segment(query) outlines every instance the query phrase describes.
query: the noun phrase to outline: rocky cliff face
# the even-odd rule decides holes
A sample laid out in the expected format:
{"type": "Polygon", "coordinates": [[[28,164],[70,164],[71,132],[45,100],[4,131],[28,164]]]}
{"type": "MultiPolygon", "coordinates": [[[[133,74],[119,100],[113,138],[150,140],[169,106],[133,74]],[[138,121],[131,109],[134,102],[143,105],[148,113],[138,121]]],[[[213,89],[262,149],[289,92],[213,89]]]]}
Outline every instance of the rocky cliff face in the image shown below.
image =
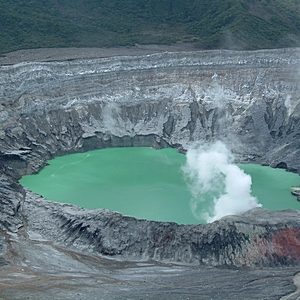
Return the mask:
{"type": "Polygon", "coordinates": [[[221,139],[232,145],[233,151],[244,159],[249,159],[273,165],[279,164],[300,171],[299,156],[299,65],[300,57],[298,48],[282,50],[247,52],[216,51],[208,52],[189,52],[156,54],[137,57],[119,57],[76,61],[22,63],[17,65],[0,67],[1,83],[0,96],[2,127],[1,145],[2,153],[18,150],[26,151],[21,154],[29,164],[27,172],[36,171],[41,161],[56,154],[118,144],[123,145],[153,143],[181,147],[185,148],[190,142],[213,139],[221,139]]]}
{"type": "Polygon", "coordinates": [[[102,210],[88,211],[69,206],[46,202],[18,185],[17,181],[22,175],[38,171],[52,156],[102,147],[137,145],[159,147],[172,146],[184,151],[192,142],[219,139],[230,145],[238,160],[259,162],[300,172],[300,86],[299,82],[300,58],[299,48],[250,52],[219,51],[166,53],[137,56],[53,62],[30,62],[0,67],[0,166],[1,170],[0,187],[0,225],[3,236],[3,261],[12,262],[12,253],[10,248],[12,231],[18,235],[17,240],[30,241],[34,236],[73,251],[83,251],[91,255],[103,255],[117,257],[124,260],[147,259],[219,266],[270,266],[299,264],[300,260],[300,224],[298,211],[270,212],[258,209],[237,217],[228,217],[212,224],[193,226],[143,221],[102,210]]]}

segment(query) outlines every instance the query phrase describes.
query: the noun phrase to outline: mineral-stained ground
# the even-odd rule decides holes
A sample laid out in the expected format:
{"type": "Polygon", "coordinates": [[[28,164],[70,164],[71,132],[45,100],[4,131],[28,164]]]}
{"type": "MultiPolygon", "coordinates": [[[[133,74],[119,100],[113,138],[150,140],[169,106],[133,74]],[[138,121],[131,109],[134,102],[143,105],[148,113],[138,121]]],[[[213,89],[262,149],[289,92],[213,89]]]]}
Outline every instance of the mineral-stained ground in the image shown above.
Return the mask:
{"type": "Polygon", "coordinates": [[[18,180],[22,175],[37,172],[54,156],[104,147],[133,146],[174,147],[183,152],[194,141],[222,140],[229,144],[238,161],[251,161],[300,172],[300,49],[265,50],[241,52],[229,51],[184,51],[168,52],[163,49],[145,49],[134,54],[117,50],[112,57],[99,50],[92,50],[85,56],[83,50],[74,49],[59,56],[59,50],[51,49],[10,54],[1,58],[0,75],[0,252],[0,298],[7,299],[281,299],[290,300],[299,298],[300,250],[300,212],[291,210],[272,212],[262,209],[255,209],[239,216],[229,216],[208,225],[184,225],[138,220],[105,210],[87,211],[74,206],[49,202],[19,185],[18,180]]]}

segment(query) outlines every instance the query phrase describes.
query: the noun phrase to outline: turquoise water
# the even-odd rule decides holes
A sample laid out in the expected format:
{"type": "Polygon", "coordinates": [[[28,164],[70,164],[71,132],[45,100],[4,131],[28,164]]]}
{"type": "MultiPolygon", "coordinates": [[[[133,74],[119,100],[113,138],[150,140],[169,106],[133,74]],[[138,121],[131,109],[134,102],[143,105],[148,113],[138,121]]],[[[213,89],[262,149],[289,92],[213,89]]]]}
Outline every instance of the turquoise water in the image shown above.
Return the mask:
{"type": "MultiPolygon", "coordinates": [[[[43,196],[50,200],[74,204],[86,208],[107,208],[128,215],[150,220],[169,221],[185,224],[191,224],[204,223],[204,220],[199,220],[194,217],[190,208],[191,194],[187,186],[181,169],[185,162],[185,156],[170,148],[157,150],[151,148],[133,147],[131,148],[110,148],[81,153],[67,155],[50,160],[48,165],[37,174],[23,177],[20,181],[22,185],[43,196]]],[[[278,169],[252,164],[242,164],[241,168],[252,177],[253,184],[252,189],[253,193],[266,208],[276,210],[290,208],[299,209],[300,205],[290,193],[290,187],[300,185],[300,176],[278,169]]]]}

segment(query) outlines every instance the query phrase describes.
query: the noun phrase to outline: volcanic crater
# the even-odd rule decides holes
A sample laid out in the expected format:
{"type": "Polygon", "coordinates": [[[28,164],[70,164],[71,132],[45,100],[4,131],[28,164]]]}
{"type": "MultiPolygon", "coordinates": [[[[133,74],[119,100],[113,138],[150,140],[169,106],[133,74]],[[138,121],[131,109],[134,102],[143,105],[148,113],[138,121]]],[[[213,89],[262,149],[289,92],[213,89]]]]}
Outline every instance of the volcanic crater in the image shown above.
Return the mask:
{"type": "Polygon", "coordinates": [[[108,147],[147,146],[157,148],[172,147],[184,152],[194,141],[231,140],[231,150],[239,162],[253,162],[300,173],[300,49],[287,49],[248,51],[198,51],[162,52],[122,56],[86,58],[82,58],[46,61],[46,58],[0,66],[0,116],[1,120],[0,143],[0,195],[1,199],[0,216],[2,274],[0,278],[2,294],[17,299],[30,294],[31,299],[59,299],[72,299],[76,293],[83,299],[97,299],[94,293],[101,291],[106,298],[128,297],[135,298],[142,293],[150,299],[163,295],[167,298],[180,299],[180,292],[193,283],[189,299],[196,299],[203,292],[203,299],[211,299],[213,283],[202,286],[205,280],[234,282],[229,290],[225,288],[219,298],[214,294],[213,299],[251,299],[252,281],[261,280],[265,288],[254,288],[258,299],[272,299],[286,295],[299,296],[293,284],[299,283],[298,274],[300,258],[300,213],[297,209],[274,212],[258,208],[237,216],[229,216],[207,225],[180,225],[173,223],[139,220],[103,209],[85,210],[71,205],[45,201],[42,197],[22,187],[17,181],[24,175],[38,172],[54,156],[108,147]],[[121,286],[136,279],[136,284],[125,290],[121,286]],[[171,284],[174,273],[179,282],[176,287],[171,284]],[[39,290],[40,285],[52,290],[47,292],[39,290]],[[158,279],[165,284],[156,289],[158,279]],[[245,290],[237,289],[243,283],[245,290]]]}

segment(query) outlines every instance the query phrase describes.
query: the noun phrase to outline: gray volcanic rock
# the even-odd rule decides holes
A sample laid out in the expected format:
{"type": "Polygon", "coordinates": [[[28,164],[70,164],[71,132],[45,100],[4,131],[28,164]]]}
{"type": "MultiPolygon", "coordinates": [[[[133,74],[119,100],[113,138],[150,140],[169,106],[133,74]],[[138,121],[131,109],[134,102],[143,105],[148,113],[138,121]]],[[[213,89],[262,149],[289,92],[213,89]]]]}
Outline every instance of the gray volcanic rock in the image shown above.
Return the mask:
{"type": "Polygon", "coordinates": [[[295,196],[297,197],[298,201],[300,201],[300,187],[292,187],[291,189],[291,193],[295,196]]]}
{"type": "Polygon", "coordinates": [[[271,212],[260,209],[255,209],[236,217],[226,217],[219,221],[205,225],[179,225],[175,223],[168,223],[140,220],[131,217],[127,217],[107,210],[86,210],[67,205],[61,205],[57,203],[49,203],[28,191],[23,211],[28,229],[46,238],[75,249],[79,249],[87,253],[106,255],[120,259],[135,260],[150,260],[196,264],[204,264],[212,266],[259,266],[292,265],[300,263],[299,240],[299,227],[300,211],[271,212]]]}
{"type": "MultiPolygon", "coordinates": [[[[22,63],[17,65],[0,67],[0,97],[2,128],[1,148],[4,152],[30,148],[34,154],[33,159],[29,153],[26,160],[31,162],[39,154],[51,157],[57,154],[105,146],[139,144],[168,144],[185,148],[191,141],[221,139],[232,145],[233,151],[244,159],[250,159],[276,166],[284,163],[287,168],[299,170],[299,146],[298,142],[299,126],[299,53],[298,49],[275,50],[248,52],[216,51],[199,52],[161,53],[138,57],[132,56],[61,62],[48,62],[22,63]]],[[[36,163],[34,163],[30,170],[36,171],[36,163]]]]}
{"type": "MultiPolygon", "coordinates": [[[[199,296],[203,299],[248,299],[255,283],[256,299],[277,299],[294,291],[292,277],[298,270],[300,259],[300,230],[299,211],[270,212],[259,208],[238,216],[231,216],[207,225],[185,225],[138,220],[105,210],[88,211],[72,206],[48,202],[20,186],[17,181],[23,175],[39,171],[53,156],[104,147],[131,146],[175,147],[183,151],[194,142],[222,140],[231,147],[238,161],[251,161],[300,172],[300,104],[299,91],[300,49],[283,49],[248,52],[216,51],[166,53],[54,62],[27,62],[0,67],[0,202],[0,262],[3,274],[9,274],[7,282],[11,283],[15,277],[20,287],[14,291],[7,287],[3,295],[8,298],[22,299],[21,289],[25,287],[29,299],[53,299],[55,293],[38,292],[37,276],[43,278],[44,289],[55,288],[57,299],[74,299],[74,289],[84,299],[94,299],[91,293],[105,291],[104,298],[137,298],[145,292],[145,299],[191,299],[199,296]],[[154,260],[154,269],[160,282],[167,285],[178,280],[179,289],[160,288],[160,294],[152,292],[157,285],[154,275],[142,276],[136,268],[132,273],[129,260],[145,261],[154,260]],[[225,288],[222,295],[206,282],[208,288],[196,288],[183,292],[189,286],[183,278],[204,283],[205,274],[222,285],[219,273],[224,275],[228,285],[233,277],[237,281],[230,286],[236,290],[240,283],[245,288],[236,292],[225,288]],[[127,290],[134,277],[140,283],[130,287],[128,296],[121,287],[124,283],[127,290]],[[74,283],[91,286],[91,290],[81,289],[74,283]],[[102,285],[102,290],[92,280],[95,276],[102,285]],[[149,288],[140,282],[147,277],[149,288]],[[165,263],[182,263],[180,268],[165,263]],[[105,264],[101,272],[97,263],[105,264]],[[226,267],[223,271],[210,266],[226,267]],[[262,282],[263,287],[257,288],[258,282],[262,282]],[[118,259],[107,261],[102,257],[118,259]],[[193,268],[206,265],[199,270],[193,268]],[[179,277],[173,278],[172,271],[179,277]],[[62,285],[57,287],[58,278],[62,285]],[[74,275],[79,272],[80,279],[74,275]],[[239,268],[234,272],[230,268],[239,268]]],[[[296,292],[285,299],[296,299],[300,294],[296,292]]],[[[147,273],[147,264],[140,269],[147,273]]]]}

